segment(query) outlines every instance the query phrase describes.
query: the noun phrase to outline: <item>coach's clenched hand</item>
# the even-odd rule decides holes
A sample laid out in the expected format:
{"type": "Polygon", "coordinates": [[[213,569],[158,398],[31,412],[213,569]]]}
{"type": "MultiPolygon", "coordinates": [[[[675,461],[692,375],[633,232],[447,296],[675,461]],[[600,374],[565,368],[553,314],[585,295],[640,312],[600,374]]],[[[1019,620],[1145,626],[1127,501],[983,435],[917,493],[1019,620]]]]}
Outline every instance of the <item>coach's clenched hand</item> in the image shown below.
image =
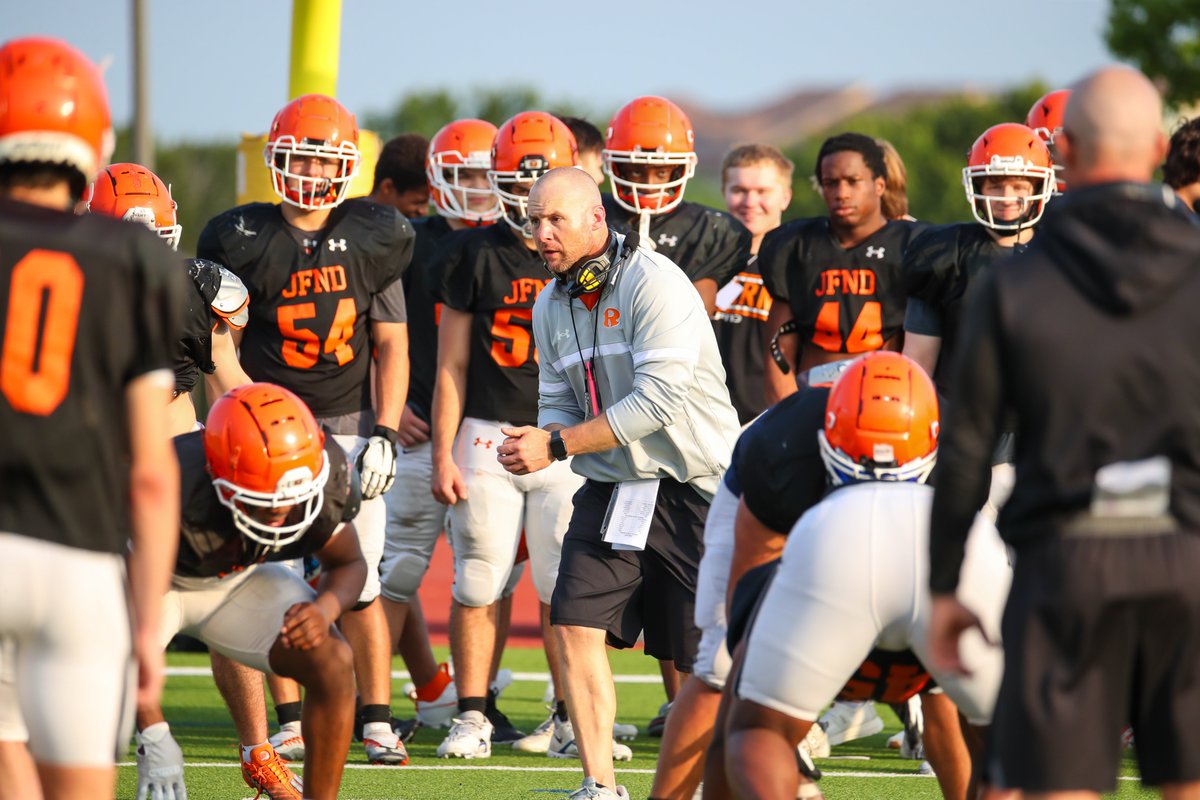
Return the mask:
{"type": "Polygon", "coordinates": [[[502,427],[501,431],[506,437],[497,450],[497,461],[509,472],[516,475],[524,475],[544,469],[552,463],[549,448],[550,433],[540,428],[527,426],[519,427],[502,427]]]}

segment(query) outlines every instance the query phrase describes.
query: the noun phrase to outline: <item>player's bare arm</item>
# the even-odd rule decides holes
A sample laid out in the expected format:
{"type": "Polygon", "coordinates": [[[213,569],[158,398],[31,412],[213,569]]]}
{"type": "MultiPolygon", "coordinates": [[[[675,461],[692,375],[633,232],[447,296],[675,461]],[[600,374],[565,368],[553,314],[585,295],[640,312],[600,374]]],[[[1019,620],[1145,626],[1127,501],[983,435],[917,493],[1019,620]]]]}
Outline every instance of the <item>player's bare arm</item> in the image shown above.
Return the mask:
{"type": "Polygon", "coordinates": [[[371,321],[371,333],[375,348],[375,383],[377,424],[394,430],[399,428],[409,385],[408,334],[407,323],[371,321]]]}
{"type": "Polygon", "coordinates": [[[692,283],[702,299],[707,315],[711,318],[716,312],[716,300],[718,289],[717,283],[714,279],[708,278],[703,278],[692,283]]]}
{"type": "Polygon", "coordinates": [[[784,336],[779,339],[778,346],[789,365],[791,372],[785,375],[776,364],[770,352],[770,341],[778,330],[787,322],[793,319],[793,312],[788,302],[774,302],[771,307],[765,327],[763,346],[767,352],[764,361],[765,400],[768,406],[772,405],[797,390],[794,378],[797,360],[796,344],[797,336],[784,336]]]}
{"type": "MultiPolygon", "coordinates": [[[[213,331],[211,356],[216,368],[212,374],[204,376],[209,397],[219,397],[231,389],[253,382],[241,367],[238,357],[235,333],[225,321],[219,321],[213,331]]],[[[240,331],[236,334],[240,339],[240,331]]]]}
{"type": "Polygon", "coordinates": [[[466,489],[460,472],[452,457],[453,442],[461,421],[465,403],[468,365],[470,356],[469,343],[472,314],[443,306],[439,327],[437,375],[434,389],[431,432],[433,469],[432,492],[439,502],[453,505],[460,499],[466,499],[466,489]]]}
{"type": "Polygon", "coordinates": [[[744,499],[739,501],[735,519],[735,542],[727,587],[726,602],[728,606],[738,582],[751,569],[774,560],[780,558],[787,540],[787,533],[776,531],[763,524],[747,506],[744,499]]]}
{"type": "Polygon", "coordinates": [[[143,707],[157,706],[163,683],[163,655],[158,639],[160,627],[162,600],[168,590],[175,562],[178,540],[179,500],[179,467],[166,427],[165,410],[170,399],[171,373],[162,370],[135,378],[125,390],[130,440],[130,495],[132,542],[128,565],[135,630],[134,646],[139,666],[137,706],[143,707]]]}
{"type": "Polygon", "coordinates": [[[305,650],[319,646],[328,634],[330,626],[347,610],[356,603],[367,576],[367,567],[360,548],[356,531],[352,523],[344,523],[315,556],[322,566],[321,577],[317,587],[318,595],[312,602],[293,605],[286,613],[280,633],[280,641],[284,647],[305,650]]]}
{"type": "Polygon", "coordinates": [[[903,350],[903,354],[917,362],[929,375],[933,375],[940,353],[942,341],[942,337],[921,334],[906,330],[903,350]]]}

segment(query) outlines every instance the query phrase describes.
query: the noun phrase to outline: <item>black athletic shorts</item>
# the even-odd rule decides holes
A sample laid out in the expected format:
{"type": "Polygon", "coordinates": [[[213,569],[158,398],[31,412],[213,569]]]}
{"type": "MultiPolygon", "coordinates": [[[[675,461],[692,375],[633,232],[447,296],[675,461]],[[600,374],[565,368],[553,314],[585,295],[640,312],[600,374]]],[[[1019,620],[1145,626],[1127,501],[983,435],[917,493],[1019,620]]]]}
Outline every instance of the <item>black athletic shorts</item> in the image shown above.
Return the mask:
{"type": "Polygon", "coordinates": [[[691,672],[701,633],[693,620],[698,569],[703,550],[703,531],[709,503],[689,485],[662,479],[645,551],[616,551],[602,539],[601,528],[615,485],[588,480],[574,496],[574,511],[563,543],[557,581],[551,601],[551,624],[604,629],[610,646],[621,648],[633,647],[644,630],[645,653],[661,660],[672,660],[680,672],[691,672]]]}
{"type": "Polygon", "coordinates": [[[988,773],[998,786],[1034,792],[1081,790],[1103,792],[1114,790],[1121,757],[1120,739],[1124,724],[1132,723],[1142,782],[1149,785],[1200,780],[1200,535],[1176,534],[1114,538],[1057,537],[1018,548],[1012,585],[1002,627],[1006,668],[994,716],[988,773]]]}

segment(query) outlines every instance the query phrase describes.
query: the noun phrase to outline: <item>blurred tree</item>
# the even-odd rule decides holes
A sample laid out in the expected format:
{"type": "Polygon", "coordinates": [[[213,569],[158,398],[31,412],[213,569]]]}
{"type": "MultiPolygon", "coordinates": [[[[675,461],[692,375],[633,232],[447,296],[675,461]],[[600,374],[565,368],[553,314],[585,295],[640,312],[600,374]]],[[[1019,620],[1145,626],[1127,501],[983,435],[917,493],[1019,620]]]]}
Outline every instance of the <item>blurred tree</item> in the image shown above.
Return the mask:
{"type": "Polygon", "coordinates": [[[1036,83],[997,95],[980,97],[967,95],[919,106],[899,115],[866,112],[849,118],[831,129],[785,149],[786,154],[795,162],[794,199],[786,215],[787,219],[826,214],[826,207],[812,184],[816,157],[822,143],[827,137],[843,131],[855,131],[890,140],[906,164],[910,213],[920,219],[938,222],[969,221],[971,217],[962,186],[961,170],[965,164],[965,155],[978,136],[990,126],[1007,121],[1023,121],[1031,104],[1047,90],[1043,84],[1036,83]]]}
{"type": "Polygon", "coordinates": [[[1105,36],[1108,47],[1115,56],[1130,61],[1160,85],[1167,103],[1176,107],[1200,102],[1200,3],[1195,0],[1112,0],[1105,36]]]}
{"type": "Polygon", "coordinates": [[[406,96],[389,112],[379,114],[369,113],[364,116],[363,127],[378,133],[383,142],[401,133],[418,133],[428,138],[449,121],[461,116],[461,104],[446,89],[413,93],[406,96]]]}
{"type": "Polygon", "coordinates": [[[471,116],[488,121],[498,126],[516,114],[523,111],[540,109],[542,102],[536,90],[528,87],[514,87],[512,88],[486,89],[476,89],[471,101],[465,105],[470,109],[471,116]]]}

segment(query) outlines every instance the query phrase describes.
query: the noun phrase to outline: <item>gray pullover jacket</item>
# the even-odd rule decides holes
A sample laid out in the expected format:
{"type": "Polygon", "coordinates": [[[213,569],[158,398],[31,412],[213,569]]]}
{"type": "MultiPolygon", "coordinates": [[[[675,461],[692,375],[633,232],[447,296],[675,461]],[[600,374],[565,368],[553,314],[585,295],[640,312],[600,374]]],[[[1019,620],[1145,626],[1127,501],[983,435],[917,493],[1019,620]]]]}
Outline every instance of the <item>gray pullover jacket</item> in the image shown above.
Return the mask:
{"type": "Polygon", "coordinates": [[[624,257],[612,271],[593,312],[578,299],[572,300],[555,279],[540,294],[533,310],[533,327],[540,365],[538,425],[575,425],[594,415],[584,366],[592,361],[600,412],[605,412],[621,447],[607,451],[573,456],[573,470],[586,478],[609,483],[648,478],[668,478],[689,484],[710,501],[730,460],[732,447],[739,433],[738,419],[730,400],[714,332],[700,298],[682,270],[665,256],[640,248],[624,257]]]}

